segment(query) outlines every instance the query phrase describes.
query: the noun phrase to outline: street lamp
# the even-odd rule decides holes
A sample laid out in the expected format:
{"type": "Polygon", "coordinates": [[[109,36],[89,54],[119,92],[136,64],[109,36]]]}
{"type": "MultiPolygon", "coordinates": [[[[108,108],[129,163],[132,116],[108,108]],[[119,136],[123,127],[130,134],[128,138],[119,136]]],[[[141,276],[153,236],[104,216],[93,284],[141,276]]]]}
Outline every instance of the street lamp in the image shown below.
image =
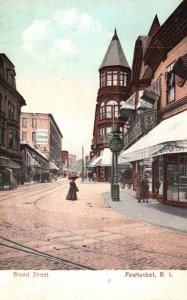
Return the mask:
{"type": "Polygon", "coordinates": [[[123,149],[124,144],[122,138],[121,140],[120,135],[119,124],[113,124],[112,127],[111,136],[108,141],[108,145],[110,149],[112,152],[112,170],[111,189],[111,197],[113,201],[120,201],[119,191],[118,172],[118,156],[119,152],[123,149]]]}

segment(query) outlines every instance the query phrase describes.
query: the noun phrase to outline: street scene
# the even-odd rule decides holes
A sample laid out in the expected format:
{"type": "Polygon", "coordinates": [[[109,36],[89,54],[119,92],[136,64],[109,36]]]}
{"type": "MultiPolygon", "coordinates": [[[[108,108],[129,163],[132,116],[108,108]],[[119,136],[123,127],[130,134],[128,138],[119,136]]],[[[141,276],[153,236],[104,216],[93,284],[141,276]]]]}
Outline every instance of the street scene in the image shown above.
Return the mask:
{"type": "MultiPolygon", "coordinates": [[[[52,289],[59,279],[67,283],[68,300],[92,299],[102,286],[108,294],[107,299],[123,299],[123,293],[118,297],[119,284],[123,291],[129,292],[127,299],[157,300],[159,291],[163,288],[158,300],[185,300],[187,268],[187,41],[187,0],[159,0],[155,1],[125,0],[110,1],[106,0],[54,0],[44,1],[12,0],[0,1],[1,16],[0,47],[0,272],[2,299],[26,299],[19,294],[24,281],[32,290],[28,299],[60,299],[56,294],[45,295],[49,281],[52,289]],[[149,278],[153,279],[155,293],[144,294],[149,278]],[[42,279],[42,295],[36,295],[36,286],[42,279]],[[8,297],[5,291],[6,286],[16,286],[17,293],[12,289],[8,297]],[[78,292],[83,283],[85,288],[83,297],[78,292]],[[140,298],[135,297],[133,285],[137,287],[140,298]],[[71,281],[77,289],[71,290],[71,281]],[[36,281],[30,284],[30,278],[36,281]],[[111,293],[108,284],[113,289],[111,293]]],[[[105,299],[101,292],[98,297],[105,299]]]]}
{"type": "Polygon", "coordinates": [[[115,269],[153,270],[177,269],[187,270],[187,224],[186,211],[175,207],[173,211],[164,210],[160,211],[160,206],[155,206],[156,202],[152,200],[147,204],[137,202],[131,190],[121,190],[121,202],[113,204],[110,195],[110,184],[104,183],[90,183],[89,181],[81,182],[79,178],[76,184],[79,188],[77,195],[77,201],[65,199],[68,189],[68,179],[61,179],[56,181],[20,187],[16,190],[1,192],[0,212],[1,226],[1,240],[0,244],[1,262],[1,269],[12,270],[93,270],[115,269]],[[134,214],[128,216],[130,210],[134,214]],[[146,218],[149,213],[150,220],[146,218]]]}

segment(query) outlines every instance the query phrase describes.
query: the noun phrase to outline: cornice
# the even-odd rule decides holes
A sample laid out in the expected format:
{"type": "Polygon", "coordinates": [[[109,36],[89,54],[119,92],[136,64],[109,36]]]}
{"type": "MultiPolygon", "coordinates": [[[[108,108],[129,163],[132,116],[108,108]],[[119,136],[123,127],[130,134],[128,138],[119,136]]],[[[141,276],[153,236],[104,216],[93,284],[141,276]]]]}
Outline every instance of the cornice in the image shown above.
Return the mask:
{"type": "Polygon", "coordinates": [[[6,82],[2,76],[0,74],[0,83],[3,87],[4,88],[12,95],[17,99],[18,99],[21,105],[22,106],[26,105],[26,101],[25,100],[17,90],[13,88],[10,84],[6,82]]]}

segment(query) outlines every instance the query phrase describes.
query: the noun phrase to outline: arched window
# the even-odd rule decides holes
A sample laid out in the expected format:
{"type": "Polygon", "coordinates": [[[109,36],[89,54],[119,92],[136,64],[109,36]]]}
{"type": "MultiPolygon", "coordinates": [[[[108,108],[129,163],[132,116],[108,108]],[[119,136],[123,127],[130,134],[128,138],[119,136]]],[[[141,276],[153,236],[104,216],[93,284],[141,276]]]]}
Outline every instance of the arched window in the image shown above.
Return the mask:
{"type": "Polygon", "coordinates": [[[101,119],[105,118],[105,111],[104,102],[102,102],[100,106],[100,119],[101,119]]]}
{"type": "Polygon", "coordinates": [[[106,112],[106,118],[118,118],[118,103],[116,101],[112,100],[108,102],[107,101],[106,112]]]}

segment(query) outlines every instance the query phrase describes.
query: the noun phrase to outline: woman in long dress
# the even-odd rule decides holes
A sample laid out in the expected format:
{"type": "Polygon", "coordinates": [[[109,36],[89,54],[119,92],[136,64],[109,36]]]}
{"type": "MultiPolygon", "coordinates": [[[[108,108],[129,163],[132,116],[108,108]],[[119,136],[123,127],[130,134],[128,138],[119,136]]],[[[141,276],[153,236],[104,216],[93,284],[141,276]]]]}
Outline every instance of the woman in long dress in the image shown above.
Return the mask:
{"type": "Polygon", "coordinates": [[[69,190],[67,196],[66,195],[66,200],[77,200],[77,193],[78,189],[76,185],[75,180],[77,177],[76,178],[71,177],[68,179],[71,179],[70,184],[69,190]]]}

